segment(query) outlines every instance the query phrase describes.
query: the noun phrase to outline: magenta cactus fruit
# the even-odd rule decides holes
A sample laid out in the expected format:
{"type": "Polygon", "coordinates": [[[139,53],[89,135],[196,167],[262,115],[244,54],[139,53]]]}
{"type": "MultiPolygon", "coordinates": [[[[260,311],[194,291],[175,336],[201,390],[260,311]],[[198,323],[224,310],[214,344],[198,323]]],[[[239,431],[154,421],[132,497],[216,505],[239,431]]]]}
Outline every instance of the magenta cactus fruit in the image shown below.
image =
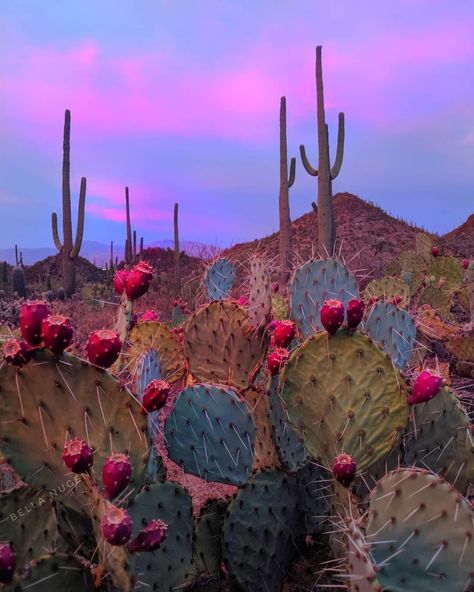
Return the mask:
{"type": "Polygon", "coordinates": [[[122,493],[129,483],[132,475],[132,465],[128,456],[121,453],[115,453],[108,457],[104,463],[102,473],[102,479],[104,484],[106,495],[111,499],[122,493]]]}
{"type": "Polygon", "coordinates": [[[248,296],[244,296],[246,295],[242,296],[237,300],[237,304],[245,308],[249,306],[249,300],[248,296]]]}
{"type": "Polygon", "coordinates": [[[333,477],[340,483],[345,487],[349,487],[353,480],[357,471],[357,465],[352,456],[348,454],[342,453],[337,456],[333,465],[332,470],[333,477]]]}
{"type": "Polygon", "coordinates": [[[362,320],[364,315],[365,309],[365,304],[362,300],[356,299],[352,299],[348,302],[346,311],[347,319],[347,327],[350,329],[356,329],[362,320]]]}
{"type": "Polygon", "coordinates": [[[139,533],[129,544],[129,548],[130,552],[147,552],[156,550],[159,547],[166,537],[167,533],[168,525],[161,520],[157,519],[154,519],[142,530],[139,533]]]}
{"type": "Polygon", "coordinates": [[[122,345],[118,333],[110,330],[97,330],[90,334],[86,347],[89,360],[94,364],[103,368],[107,368],[113,365],[120,353],[122,345]]]}
{"type": "Polygon", "coordinates": [[[415,381],[410,395],[407,402],[411,405],[427,402],[436,396],[442,387],[443,381],[442,377],[427,370],[425,370],[418,375],[415,381]]]}
{"type": "Polygon", "coordinates": [[[90,446],[83,440],[78,438],[74,438],[65,442],[63,453],[63,460],[67,467],[73,472],[79,474],[87,472],[93,466],[93,452],[90,446]]]}
{"type": "Polygon", "coordinates": [[[334,335],[341,326],[344,321],[344,307],[341,301],[335,299],[331,299],[324,302],[320,312],[321,323],[330,335],[334,335]]]}
{"type": "Polygon", "coordinates": [[[118,295],[122,295],[125,289],[126,283],[129,274],[129,270],[123,269],[116,272],[113,279],[113,286],[115,291],[118,295]]]}
{"type": "Polygon", "coordinates": [[[147,386],[144,392],[142,405],[145,411],[149,413],[161,409],[166,404],[170,390],[170,384],[163,380],[153,379],[147,386]]]}
{"type": "Polygon", "coordinates": [[[14,366],[20,367],[26,364],[31,358],[31,350],[29,346],[25,341],[21,341],[16,339],[11,339],[6,342],[3,347],[3,356],[6,362],[14,366]]]}
{"type": "Polygon", "coordinates": [[[145,310],[147,311],[143,312],[140,318],[140,321],[145,322],[154,322],[159,320],[158,314],[155,311],[151,310],[145,310]]]}
{"type": "Polygon", "coordinates": [[[272,337],[274,346],[278,348],[284,348],[289,346],[291,342],[294,338],[296,334],[296,327],[294,322],[290,320],[285,320],[281,321],[278,321],[274,329],[272,337]]]}
{"type": "Polygon", "coordinates": [[[433,246],[431,250],[431,253],[433,257],[437,257],[439,254],[439,248],[435,246],[433,246]]]}
{"type": "Polygon", "coordinates": [[[61,354],[71,343],[73,338],[73,328],[70,319],[62,315],[50,315],[44,319],[43,318],[41,332],[44,345],[54,353],[57,355],[61,354]]]}
{"type": "Polygon", "coordinates": [[[469,268],[470,264],[470,260],[468,259],[463,259],[462,264],[464,270],[470,269],[469,268]]]}
{"type": "Polygon", "coordinates": [[[270,374],[273,376],[279,373],[279,372],[284,366],[288,361],[289,357],[289,353],[287,349],[283,348],[278,348],[271,352],[267,359],[267,364],[270,374]]]}
{"type": "Polygon", "coordinates": [[[102,532],[105,539],[109,544],[117,546],[126,544],[130,539],[132,532],[133,524],[130,516],[126,510],[110,505],[106,511],[102,521],[102,532]]]}
{"type": "Polygon", "coordinates": [[[131,270],[127,278],[125,286],[125,290],[128,298],[133,301],[144,295],[149,289],[152,279],[154,270],[152,266],[145,262],[140,262],[131,270]]]}
{"type": "Polygon", "coordinates": [[[12,581],[16,567],[16,562],[17,560],[15,551],[9,543],[5,542],[4,543],[0,542],[0,584],[8,584],[12,581]]]}
{"type": "Polygon", "coordinates": [[[20,309],[19,317],[20,331],[25,341],[31,346],[38,346],[41,342],[41,337],[42,321],[51,313],[46,303],[42,301],[30,301],[23,304],[20,309]]]}

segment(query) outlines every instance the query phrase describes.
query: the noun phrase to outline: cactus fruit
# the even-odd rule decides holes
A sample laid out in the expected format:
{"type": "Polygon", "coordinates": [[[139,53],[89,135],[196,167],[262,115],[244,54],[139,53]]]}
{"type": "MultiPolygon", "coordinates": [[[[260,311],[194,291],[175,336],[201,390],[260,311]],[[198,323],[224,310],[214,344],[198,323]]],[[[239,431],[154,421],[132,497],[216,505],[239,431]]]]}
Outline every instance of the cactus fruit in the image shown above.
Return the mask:
{"type": "Polygon", "coordinates": [[[79,438],[74,438],[65,442],[63,453],[63,459],[66,466],[73,472],[79,474],[89,471],[93,464],[93,451],[87,443],[79,438]]]}
{"type": "Polygon", "coordinates": [[[129,300],[133,301],[144,295],[149,289],[153,276],[154,270],[152,266],[142,260],[132,268],[127,277],[125,283],[125,291],[129,300]]]}
{"type": "Polygon", "coordinates": [[[295,337],[296,333],[296,327],[294,321],[283,320],[276,323],[276,325],[273,330],[272,337],[272,344],[277,348],[284,348],[289,346],[295,337]]]}
{"type": "Polygon", "coordinates": [[[334,478],[345,487],[349,487],[349,486],[353,481],[355,477],[357,470],[357,465],[352,456],[342,453],[337,456],[332,467],[332,473],[334,478]]]}
{"type": "Polygon", "coordinates": [[[233,264],[226,258],[219,258],[209,265],[206,271],[204,281],[206,287],[208,299],[209,301],[222,300],[229,297],[234,282],[235,274],[235,269],[233,264]]]}
{"type": "Polygon", "coordinates": [[[123,269],[116,272],[113,279],[113,286],[116,293],[121,296],[124,292],[128,276],[130,272],[126,269],[123,269]]]}
{"type": "Polygon", "coordinates": [[[408,405],[401,378],[391,361],[368,337],[359,332],[340,330],[329,340],[324,332],[314,335],[293,351],[281,378],[281,395],[287,407],[290,421],[302,438],[309,453],[326,467],[330,468],[336,455],[343,452],[352,456],[361,471],[389,452],[398,438],[398,433],[405,428],[408,420],[408,405]]]}
{"type": "Polygon", "coordinates": [[[98,330],[91,333],[86,346],[89,360],[94,364],[102,368],[107,368],[113,365],[119,357],[122,345],[118,333],[108,330],[98,330]]]}
{"type": "Polygon", "coordinates": [[[233,389],[209,384],[194,384],[181,391],[176,401],[173,411],[166,420],[164,431],[169,457],[187,472],[210,481],[241,485],[247,481],[252,467],[255,438],[255,425],[248,404],[240,398],[233,389]]]}
{"type": "Polygon", "coordinates": [[[115,453],[107,458],[104,463],[102,471],[102,479],[105,489],[105,493],[109,499],[114,499],[126,489],[132,477],[132,465],[128,456],[121,453],[115,453]]]}
{"type": "Polygon", "coordinates": [[[140,531],[136,537],[129,543],[129,549],[131,553],[140,552],[150,552],[156,550],[166,538],[168,526],[162,520],[156,519],[152,519],[144,529],[140,531]]]}
{"type": "Polygon", "coordinates": [[[331,336],[334,335],[341,326],[344,321],[344,306],[339,300],[331,299],[324,302],[323,306],[321,307],[320,316],[322,325],[331,336]]]}
{"type": "Polygon", "coordinates": [[[143,399],[142,404],[146,412],[149,413],[159,410],[166,404],[170,390],[170,385],[166,381],[154,379],[147,386],[143,394],[143,399]]]}
{"type": "Polygon", "coordinates": [[[142,313],[140,317],[140,321],[142,322],[153,321],[151,322],[159,321],[159,319],[158,315],[155,311],[151,310],[146,310],[146,311],[142,313]]]}
{"type": "Polygon", "coordinates": [[[333,299],[339,299],[345,307],[350,299],[360,298],[356,280],[343,264],[334,259],[324,259],[322,260],[312,260],[295,270],[289,285],[291,318],[293,318],[304,337],[308,337],[314,333],[323,329],[320,317],[320,310],[326,300],[333,299]]]}
{"type": "Polygon", "coordinates": [[[21,341],[16,339],[11,339],[6,341],[3,347],[3,356],[6,362],[14,366],[20,367],[28,363],[31,358],[31,350],[29,346],[25,341],[21,341]]]}
{"type": "Polygon", "coordinates": [[[409,405],[414,405],[427,402],[437,395],[442,387],[443,379],[441,376],[434,374],[427,370],[423,370],[417,377],[413,385],[411,393],[408,399],[409,405]]]}
{"type": "Polygon", "coordinates": [[[357,299],[351,299],[348,303],[346,308],[347,324],[347,329],[356,329],[359,325],[363,318],[365,310],[365,306],[364,301],[357,299]]]}
{"type": "Polygon", "coordinates": [[[435,258],[439,256],[439,248],[437,246],[433,246],[431,249],[431,253],[434,258],[435,256],[435,258]]]}
{"type": "Polygon", "coordinates": [[[32,346],[38,346],[41,342],[41,334],[42,322],[50,313],[49,309],[46,303],[42,301],[29,301],[21,305],[19,316],[19,321],[21,333],[25,341],[32,346]]]}
{"type": "Polygon", "coordinates": [[[470,260],[468,259],[463,259],[462,264],[462,266],[464,270],[468,270],[470,265],[470,260]]]}
{"type": "Polygon", "coordinates": [[[267,359],[267,366],[271,376],[274,376],[278,374],[288,361],[289,357],[289,351],[285,348],[277,348],[270,353],[267,359]]]}
{"type": "Polygon", "coordinates": [[[269,273],[265,262],[259,257],[255,255],[251,257],[249,264],[249,295],[248,314],[250,322],[254,327],[259,327],[265,325],[268,321],[270,317],[272,305],[272,291],[269,273]]]}
{"type": "Polygon", "coordinates": [[[130,516],[127,511],[121,508],[111,505],[106,511],[102,520],[102,532],[105,539],[110,545],[117,546],[126,544],[131,537],[133,525],[130,516]]]}
{"type": "Polygon", "coordinates": [[[73,338],[73,329],[70,319],[62,315],[50,315],[42,320],[41,333],[43,345],[57,355],[61,354],[71,343],[73,338]]]}
{"type": "Polygon", "coordinates": [[[380,481],[371,493],[367,529],[367,539],[372,543],[371,554],[376,564],[377,577],[383,588],[395,592],[423,592],[434,589],[438,592],[449,592],[467,590],[472,573],[472,558],[474,554],[474,515],[469,503],[449,484],[436,475],[426,471],[411,469],[401,469],[388,474],[380,481]]]}
{"type": "Polygon", "coordinates": [[[10,583],[13,578],[16,567],[16,553],[13,547],[8,543],[0,543],[0,583],[5,584],[10,583]]]}

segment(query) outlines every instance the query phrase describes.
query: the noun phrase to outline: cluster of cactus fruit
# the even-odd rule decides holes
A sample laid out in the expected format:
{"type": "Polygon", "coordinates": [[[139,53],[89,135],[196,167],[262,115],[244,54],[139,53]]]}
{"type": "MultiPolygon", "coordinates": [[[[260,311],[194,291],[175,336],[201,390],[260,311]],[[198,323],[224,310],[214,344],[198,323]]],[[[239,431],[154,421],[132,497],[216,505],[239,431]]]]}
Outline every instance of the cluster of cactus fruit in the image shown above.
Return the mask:
{"type": "Polygon", "coordinates": [[[13,489],[0,494],[0,581],[7,590],[25,590],[46,585],[57,590],[174,590],[192,586],[201,571],[220,579],[227,575],[244,592],[279,592],[292,561],[308,539],[317,540],[333,554],[332,585],[353,590],[467,590],[472,574],[474,515],[465,495],[474,476],[472,432],[467,414],[437,373],[424,369],[414,374],[410,364],[416,340],[416,322],[402,306],[406,293],[395,303],[391,282],[389,302],[375,297],[374,285],[362,298],[354,277],[338,259],[313,260],[294,270],[288,287],[289,301],[278,302],[285,319],[274,316],[276,288],[272,287],[264,260],[251,258],[247,297],[238,301],[231,298],[236,269],[228,259],[218,259],[208,268],[204,282],[209,302],[191,313],[182,300],[175,303],[179,335],[148,310],[133,327],[132,303],[149,289],[154,271],[144,262],[116,273],[113,284],[121,300],[116,330],[95,331],[87,343],[88,362],[67,353],[73,337],[71,322],[61,315],[52,315],[44,302],[26,302],[20,312],[21,338],[3,343],[4,364],[0,368],[0,447],[4,458],[21,478],[13,489]],[[237,486],[233,499],[209,501],[194,519],[192,501],[186,489],[169,480],[156,444],[165,445],[168,459],[185,473],[206,481],[237,486]]]}

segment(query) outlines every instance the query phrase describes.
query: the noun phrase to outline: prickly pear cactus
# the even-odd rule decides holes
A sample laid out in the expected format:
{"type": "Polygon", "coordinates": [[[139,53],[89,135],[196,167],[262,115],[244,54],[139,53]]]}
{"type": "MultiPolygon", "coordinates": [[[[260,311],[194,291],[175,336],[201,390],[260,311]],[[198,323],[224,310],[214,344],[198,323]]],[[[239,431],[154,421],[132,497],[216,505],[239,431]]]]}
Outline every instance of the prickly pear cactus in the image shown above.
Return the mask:
{"type": "Polygon", "coordinates": [[[472,569],[472,558],[474,554],[474,515],[469,503],[449,484],[436,475],[426,471],[411,469],[403,469],[390,473],[379,482],[371,494],[367,531],[367,539],[372,543],[371,554],[377,566],[377,576],[383,588],[395,592],[427,592],[431,591],[444,592],[467,590],[472,569]]]}
{"type": "Polygon", "coordinates": [[[204,281],[206,287],[208,299],[209,301],[222,300],[229,297],[231,291],[233,286],[235,275],[235,269],[233,264],[226,258],[222,257],[210,264],[206,271],[204,281]]]}
{"type": "Polygon", "coordinates": [[[196,564],[198,571],[213,575],[218,576],[222,560],[222,548],[221,544],[224,520],[228,504],[227,500],[219,500],[215,499],[207,502],[202,508],[196,524],[196,535],[195,548],[196,564]]]}
{"type": "Polygon", "coordinates": [[[295,270],[289,285],[291,318],[295,321],[304,337],[308,337],[314,333],[323,329],[320,319],[320,310],[326,300],[331,299],[338,299],[346,306],[349,300],[359,297],[359,290],[355,278],[342,263],[333,258],[318,260],[311,260],[295,270]]]}
{"type": "Polygon", "coordinates": [[[433,259],[432,252],[432,240],[427,234],[423,233],[417,233],[415,237],[416,253],[424,262],[426,266],[431,263],[433,259]]]}
{"type": "Polygon", "coordinates": [[[460,335],[451,339],[447,342],[446,346],[449,352],[459,360],[463,360],[471,362],[474,362],[474,338],[466,335],[460,335]]]}
{"type": "Polygon", "coordinates": [[[351,519],[344,522],[340,535],[344,543],[345,573],[342,581],[350,592],[382,592],[383,588],[377,579],[376,565],[372,559],[370,552],[370,544],[367,540],[358,524],[355,520],[351,519]]]}
{"type": "Polygon", "coordinates": [[[248,386],[250,378],[256,368],[260,364],[266,352],[267,342],[266,338],[262,331],[252,327],[245,310],[233,302],[213,302],[198,310],[185,325],[184,336],[184,347],[190,370],[193,376],[200,381],[226,384],[240,388],[244,388],[248,386]]]}
{"type": "Polygon", "coordinates": [[[433,285],[437,285],[447,292],[457,289],[460,287],[463,281],[464,273],[458,259],[454,257],[442,256],[444,257],[438,257],[432,260],[429,270],[429,274],[433,285]]]}
{"type": "Polygon", "coordinates": [[[247,481],[252,468],[255,440],[255,425],[248,405],[233,389],[209,384],[195,384],[184,389],[179,395],[172,413],[168,417],[165,423],[165,436],[169,457],[187,472],[210,481],[241,485],[247,481]]]}
{"type": "Polygon", "coordinates": [[[434,398],[425,403],[414,405],[410,417],[410,424],[407,434],[404,439],[405,461],[406,466],[416,465],[422,468],[427,468],[440,475],[453,484],[462,493],[466,493],[469,483],[474,481],[474,446],[469,419],[461,407],[456,397],[448,388],[444,387],[434,398]]]}
{"type": "Polygon", "coordinates": [[[285,320],[289,318],[289,308],[287,303],[284,298],[281,294],[274,294],[271,301],[272,303],[272,317],[277,320],[285,320]]]}
{"type": "Polygon", "coordinates": [[[264,261],[259,256],[252,256],[249,262],[249,301],[248,314],[250,322],[254,327],[264,326],[269,320],[272,307],[272,290],[268,270],[264,261]]]}
{"type": "Polygon", "coordinates": [[[452,294],[450,292],[435,285],[430,285],[423,290],[418,301],[418,307],[427,304],[433,307],[442,318],[449,320],[450,316],[452,294]]]}
{"type": "Polygon", "coordinates": [[[430,338],[445,341],[457,335],[461,332],[461,328],[455,325],[449,323],[440,318],[434,309],[428,304],[423,304],[417,310],[416,321],[417,329],[424,335],[430,338]]]}
{"type": "Polygon", "coordinates": [[[303,513],[304,521],[302,525],[304,535],[308,534],[316,536],[321,534],[331,513],[331,493],[330,484],[332,476],[329,472],[324,470],[313,461],[309,460],[296,474],[297,483],[300,490],[300,499],[301,509],[303,513]]]}
{"type": "Polygon", "coordinates": [[[247,402],[255,424],[256,428],[255,446],[254,450],[253,469],[274,468],[279,468],[280,464],[279,458],[274,443],[272,436],[272,430],[269,418],[269,400],[265,388],[249,388],[242,392],[242,396],[247,402]]]}
{"type": "Polygon", "coordinates": [[[372,280],[367,286],[364,291],[364,298],[367,304],[372,296],[384,302],[392,303],[395,298],[399,297],[400,299],[399,306],[403,308],[408,307],[410,300],[410,292],[409,287],[403,280],[393,277],[387,276],[379,280],[372,280]]]}
{"type": "Polygon", "coordinates": [[[352,455],[360,470],[365,469],[389,452],[393,447],[400,431],[404,429],[408,420],[408,409],[407,396],[403,389],[401,377],[385,354],[364,333],[341,330],[329,339],[327,333],[319,333],[309,338],[293,352],[283,374],[280,387],[282,398],[287,407],[290,421],[304,441],[305,449],[326,467],[331,467],[336,455],[342,452],[352,455]]]}
{"type": "Polygon", "coordinates": [[[63,462],[62,455],[65,439],[76,437],[86,440],[95,451],[94,460],[96,466],[101,467],[106,457],[113,452],[128,452],[133,466],[132,488],[143,480],[147,452],[146,419],[140,412],[140,405],[127,389],[121,386],[117,380],[106,372],[66,354],[57,359],[45,350],[35,350],[32,361],[19,372],[10,367],[3,366],[0,370],[0,407],[3,411],[2,420],[0,427],[1,451],[26,483],[39,489],[54,490],[67,478],[68,470],[63,462]]]}
{"type": "Polygon", "coordinates": [[[386,353],[390,355],[393,362],[398,368],[402,370],[406,368],[412,355],[416,339],[416,328],[415,321],[408,312],[391,304],[378,302],[370,311],[364,326],[371,338],[381,346],[386,353]]]}

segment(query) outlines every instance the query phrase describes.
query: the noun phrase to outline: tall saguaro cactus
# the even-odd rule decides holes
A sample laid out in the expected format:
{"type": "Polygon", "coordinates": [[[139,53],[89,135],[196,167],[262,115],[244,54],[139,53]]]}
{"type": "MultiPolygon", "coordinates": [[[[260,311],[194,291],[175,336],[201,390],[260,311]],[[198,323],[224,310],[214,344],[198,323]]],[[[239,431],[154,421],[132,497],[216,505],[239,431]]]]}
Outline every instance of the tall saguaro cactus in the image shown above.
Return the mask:
{"type": "Polygon", "coordinates": [[[332,200],[332,180],[338,176],[342,165],[344,148],[344,113],[339,113],[337,147],[336,158],[333,166],[330,165],[328,129],[325,118],[322,65],[321,53],[323,48],[319,45],[316,49],[316,82],[317,104],[318,149],[319,155],[317,169],[313,168],[307,157],[304,145],[299,146],[303,166],[310,175],[318,177],[318,199],[317,203],[318,225],[318,246],[321,256],[333,254],[334,250],[336,232],[332,200]]]}
{"type": "Polygon", "coordinates": [[[288,173],[287,144],[286,121],[286,97],[281,97],[280,106],[280,180],[279,203],[279,221],[280,225],[279,238],[280,264],[281,271],[280,274],[281,282],[284,284],[288,282],[292,268],[292,250],[293,246],[289,202],[289,188],[293,185],[295,178],[295,170],[296,160],[293,156],[291,159],[289,177],[288,173]]]}
{"type": "Polygon", "coordinates": [[[69,110],[66,110],[64,123],[63,146],[62,183],[62,203],[63,243],[59,238],[57,214],[52,212],[52,230],[54,242],[58,250],[62,252],[63,262],[63,280],[65,292],[69,296],[75,292],[76,267],[75,261],[79,254],[83,238],[86,189],[86,177],[81,177],[78,211],[76,237],[73,243],[71,207],[70,174],[70,136],[71,114],[69,110]]]}
{"type": "Polygon", "coordinates": [[[126,211],[126,234],[125,253],[124,257],[126,265],[131,265],[132,263],[133,256],[132,235],[130,214],[129,193],[129,188],[125,186],[126,211]]]}
{"type": "Polygon", "coordinates": [[[175,278],[176,288],[179,292],[181,286],[180,267],[180,253],[179,238],[178,215],[178,203],[175,203],[174,208],[174,249],[175,271],[175,278]]]}

